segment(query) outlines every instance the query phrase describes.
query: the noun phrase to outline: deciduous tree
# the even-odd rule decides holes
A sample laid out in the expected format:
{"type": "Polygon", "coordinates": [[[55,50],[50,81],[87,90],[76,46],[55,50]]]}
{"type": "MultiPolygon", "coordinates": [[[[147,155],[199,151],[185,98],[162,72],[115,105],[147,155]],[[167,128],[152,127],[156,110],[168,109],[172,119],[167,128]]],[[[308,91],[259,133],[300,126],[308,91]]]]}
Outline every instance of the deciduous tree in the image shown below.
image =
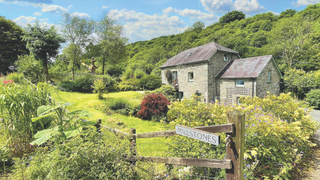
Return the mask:
{"type": "Polygon", "coordinates": [[[55,57],[58,53],[59,48],[61,47],[61,43],[64,43],[65,41],[57,32],[54,26],[51,26],[51,28],[43,27],[42,28],[38,22],[33,25],[28,24],[30,25],[27,26],[25,35],[23,36],[23,40],[27,42],[27,48],[31,53],[32,51],[37,60],[39,60],[42,64],[46,82],[50,80],[48,69],[48,63],[50,62],[50,58],[55,57]]]}

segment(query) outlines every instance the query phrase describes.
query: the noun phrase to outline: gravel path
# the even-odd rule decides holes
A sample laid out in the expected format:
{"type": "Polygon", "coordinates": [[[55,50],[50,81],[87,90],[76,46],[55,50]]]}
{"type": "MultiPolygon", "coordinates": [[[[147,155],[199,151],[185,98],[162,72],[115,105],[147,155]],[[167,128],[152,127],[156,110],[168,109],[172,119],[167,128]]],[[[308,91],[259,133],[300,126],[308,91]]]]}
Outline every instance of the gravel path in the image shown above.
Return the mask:
{"type": "MultiPolygon", "coordinates": [[[[307,177],[303,178],[305,180],[319,180],[320,178],[320,143],[320,130],[318,130],[315,134],[313,138],[314,138],[316,143],[317,143],[318,148],[316,148],[316,149],[313,161],[314,165],[311,166],[308,170],[309,170],[307,173],[307,177]]],[[[320,124],[320,110],[313,110],[311,113],[311,115],[315,121],[319,122],[320,124]]]]}

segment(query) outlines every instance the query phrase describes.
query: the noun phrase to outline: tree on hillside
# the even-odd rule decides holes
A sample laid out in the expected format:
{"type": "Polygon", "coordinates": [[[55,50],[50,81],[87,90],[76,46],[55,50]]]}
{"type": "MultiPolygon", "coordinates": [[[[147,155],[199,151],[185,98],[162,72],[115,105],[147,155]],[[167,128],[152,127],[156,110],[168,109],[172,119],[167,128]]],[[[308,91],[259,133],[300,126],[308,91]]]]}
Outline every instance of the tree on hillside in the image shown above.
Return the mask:
{"type": "Polygon", "coordinates": [[[304,59],[305,55],[309,54],[311,45],[309,37],[312,33],[312,29],[311,24],[308,20],[300,16],[292,18],[284,18],[280,20],[275,28],[271,32],[271,43],[275,46],[272,46],[276,49],[278,48],[281,53],[279,58],[283,59],[285,65],[290,68],[296,67],[296,65],[308,63],[308,59],[304,59]]]}
{"type": "Polygon", "coordinates": [[[279,19],[292,17],[294,15],[298,12],[297,11],[292,9],[287,9],[287,10],[280,13],[279,18],[279,19]]]}
{"type": "Polygon", "coordinates": [[[10,70],[9,67],[13,65],[16,60],[18,60],[18,56],[21,55],[28,54],[28,50],[26,48],[26,42],[22,40],[23,30],[11,20],[8,20],[1,16],[0,17],[0,68],[0,72],[5,72],[10,70]]]}
{"type": "Polygon", "coordinates": [[[236,20],[240,20],[245,18],[245,14],[243,12],[239,11],[234,11],[230,12],[221,17],[219,21],[221,23],[229,23],[236,20]]]}
{"type": "Polygon", "coordinates": [[[57,32],[54,26],[51,26],[51,28],[43,27],[40,26],[38,22],[33,25],[29,24],[23,37],[23,40],[27,42],[27,49],[34,54],[35,58],[40,61],[43,67],[43,71],[45,76],[46,83],[50,80],[48,69],[48,63],[50,63],[50,58],[54,57],[58,54],[58,50],[61,46],[61,43],[64,43],[65,41],[57,32]]]}
{"type": "Polygon", "coordinates": [[[69,45],[71,53],[72,72],[73,76],[73,81],[74,79],[75,67],[77,63],[79,60],[78,56],[81,52],[81,48],[82,48],[90,41],[90,37],[93,32],[95,26],[94,25],[94,21],[90,20],[82,19],[78,17],[74,16],[73,17],[69,14],[67,13],[63,15],[63,21],[62,25],[64,26],[63,30],[62,30],[66,39],[69,43],[71,45],[69,45]]]}
{"type": "Polygon", "coordinates": [[[125,58],[126,54],[125,47],[127,40],[128,39],[123,36],[123,27],[120,25],[114,20],[107,16],[104,16],[102,20],[98,23],[97,32],[99,39],[99,51],[102,57],[102,73],[103,75],[105,71],[105,67],[106,63],[113,65],[120,62],[125,58]]]}

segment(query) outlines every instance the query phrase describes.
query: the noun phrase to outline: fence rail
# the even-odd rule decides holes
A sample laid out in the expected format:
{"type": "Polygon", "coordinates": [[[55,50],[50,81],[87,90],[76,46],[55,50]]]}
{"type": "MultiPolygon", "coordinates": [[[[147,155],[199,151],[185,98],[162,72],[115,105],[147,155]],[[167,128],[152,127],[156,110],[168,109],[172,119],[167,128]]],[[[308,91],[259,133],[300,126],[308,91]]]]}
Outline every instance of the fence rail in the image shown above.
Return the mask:
{"type": "Polygon", "coordinates": [[[215,159],[195,158],[162,157],[142,156],[137,156],[136,138],[145,138],[166,137],[178,135],[175,130],[170,130],[137,134],[136,129],[132,128],[130,129],[130,133],[126,133],[119,130],[108,127],[101,124],[101,120],[99,119],[96,124],[97,130],[102,127],[111,132],[117,134],[126,136],[130,138],[130,148],[131,156],[127,158],[132,162],[132,165],[135,165],[137,161],[149,161],[155,163],[161,163],[177,165],[199,166],[204,167],[217,168],[226,169],[226,180],[240,180],[244,179],[243,171],[244,149],[245,118],[244,114],[240,114],[237,112],[232,113],[227,113],[227,124],[211,126],[196,127],[192,129],[198,130],[205,131],[212,133],[226,133],[227,137],[226,154],[226,160],[215,159]]]}

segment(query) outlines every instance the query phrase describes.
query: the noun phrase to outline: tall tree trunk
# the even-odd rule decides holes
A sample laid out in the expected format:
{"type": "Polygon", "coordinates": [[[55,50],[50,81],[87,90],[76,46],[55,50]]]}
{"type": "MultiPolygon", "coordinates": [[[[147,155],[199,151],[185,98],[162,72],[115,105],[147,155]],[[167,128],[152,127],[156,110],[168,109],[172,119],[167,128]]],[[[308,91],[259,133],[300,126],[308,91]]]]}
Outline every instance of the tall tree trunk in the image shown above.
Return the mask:
{"type": "Polygon", "coordinates": [[[46,58],[43,63],[43,67],[45,78],[46,83],[48,83],[48,82],[50,79],[47,65],[48,62],[46,58]]]}
{"type": "Polygon", "coordinates": [[[73,80],[74,82],[75,76],[75,71],[74,73],[75,69],[75,59],[76,59],[74,55],[72,70],[73,80]]]}
{"type": "Polygon", "coordinates": [[[102,71],[102,75],[104,75],[105,63],[105,55],[103,55],[103,60],[102,71]]]}

